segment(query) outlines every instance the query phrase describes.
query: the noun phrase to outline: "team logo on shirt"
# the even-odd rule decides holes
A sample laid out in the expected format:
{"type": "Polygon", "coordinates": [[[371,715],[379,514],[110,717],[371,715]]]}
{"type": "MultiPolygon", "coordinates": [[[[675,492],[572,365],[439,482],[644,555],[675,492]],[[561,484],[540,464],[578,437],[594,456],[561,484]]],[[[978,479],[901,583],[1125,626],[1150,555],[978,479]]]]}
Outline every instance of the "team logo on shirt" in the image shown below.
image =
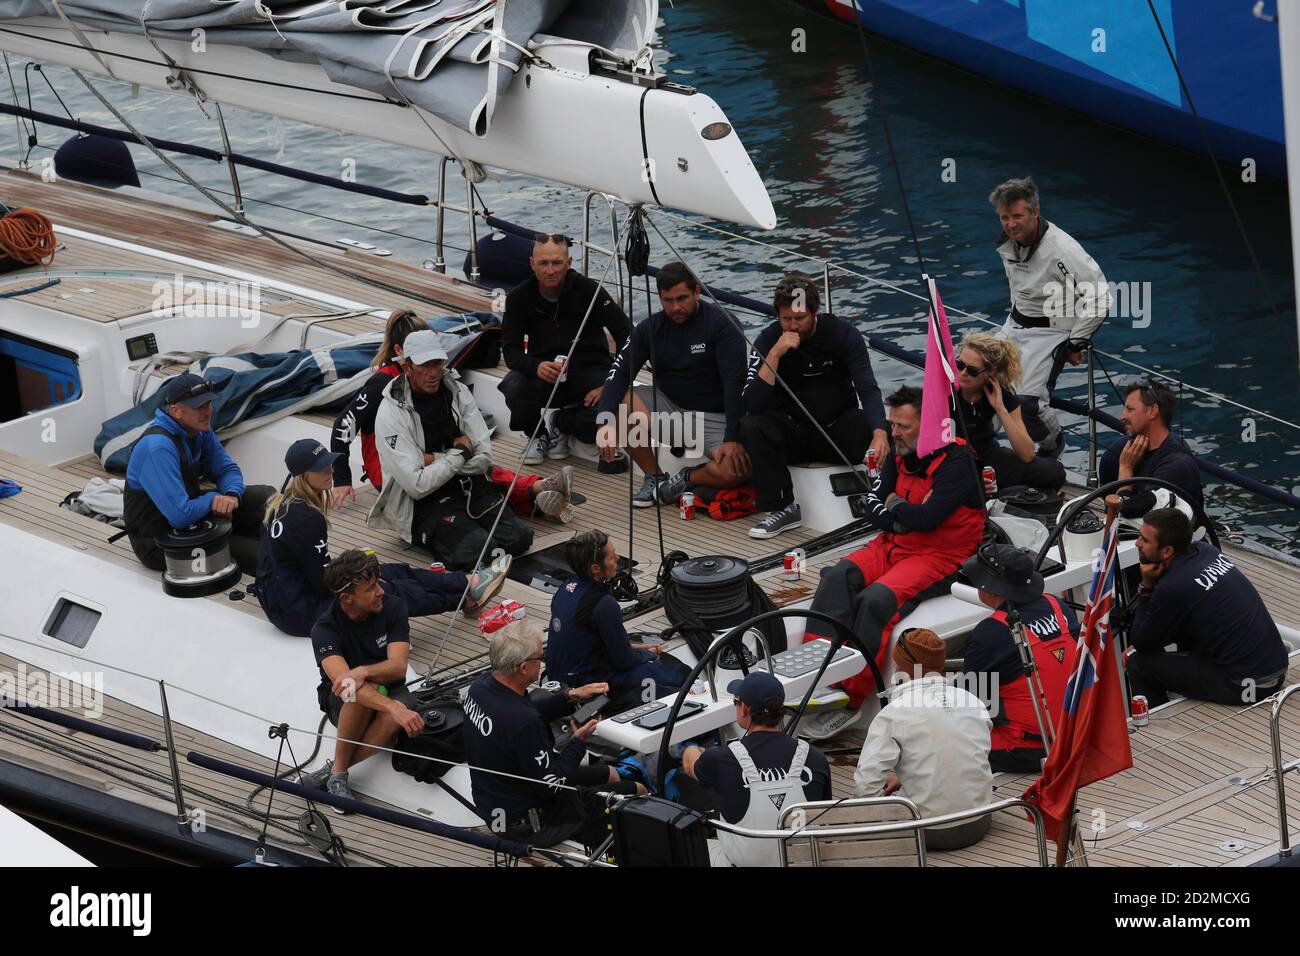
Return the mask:
{"type": "Polygon", "coordinates": [[[1052,656],[1060,663],[1064,663],[1065,650],[1062,646],[1061,648],[1056,648],[1051,651],[1052,656]]]}
{"type": "Polygon", "coordinates": [[[769,794],[767,795],[778,811],[782,808],[786,795],[784,792],[779,794],[769,794]]]}
{"type": "Polygon", "coordinates": [[[701,354],[705,354],[707,350],[707,346],[706,343],[696,343],[690,345],[690,354],[694,355],[701,354]]]}
{"type": "Polygon", "coordinates": [[[385,437],[385,442],[389,445],[390,449],[395,449],[396,444],[398,435],[391,435],[385,437]]]}
{"type": "Polygon", "coordinates": [[[571,593],[574,593],[576,590],[577,582],[570,582],[570,583],[566,585],[566,590],[571,593]]]}

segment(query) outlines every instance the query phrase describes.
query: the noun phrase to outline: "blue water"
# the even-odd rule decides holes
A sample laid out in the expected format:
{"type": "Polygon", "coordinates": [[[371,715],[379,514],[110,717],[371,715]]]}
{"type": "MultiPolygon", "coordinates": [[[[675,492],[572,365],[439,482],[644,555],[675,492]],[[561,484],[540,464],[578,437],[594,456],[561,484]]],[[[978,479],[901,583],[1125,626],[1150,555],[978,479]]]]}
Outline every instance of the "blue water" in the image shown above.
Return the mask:
{"type": "MultiPolygon", "coordinates": [[[[1286,190],[1276,184],[1229,181],[1281,317],[1275,319],[1208,161],[1108,127],[877,40],[870,46],[925,267],[935,276],[957,334],[969,323],[956,309],[1001,322],[1007,308],[1007,284],[993,246],[999,230],[986,195],[1002,179],[1031,172],[1041,186],[1044,216],[1079,239],[1113,282],[1150,283],[1150,326],[1113,318],[1096,338],[1101,349],[1289,421],[1300,421],[1300,395],[1286,190]],[[941,175],[949,159],[957,180],[946,183],[941,175]]],[[[809,256],[832,259],[869,279],[832,274],[834,312],[915,350],[925,343],[922,301],[878,283],[921,294],[920,269],[855,30],[780,0],[681,1],[662,10],[658,57],[675,81],[699,87],[727,111],[766,183],[779,216],[778,229],[755,237],[809,256]],[[806,30],[806,52],[792,51],[793,30],[806,30]]],[[[264,223],[374,242],[416,263],[432,255],[433,215],[428,211],[243,172],[252,217],[264,223]],[[319,214],[347,220],[347,225],[313,222],[319,214]]],[[[228,109],[234,149],[336,176],[351,158],[359,181],[404,191],[434,194],[437,166],[428,154],[228,109]]],[[[1300,431],[1186,391],[1176,426],[1198,452],[1285,490],[1300,494],[1300,431]],[[1242,441],[1248,418],[1254,420],[1254,441],[1242,441]]],[[[656,221],[707,281],[766,300],[778,275],[798,259],[658,215],[656,221]]],[[[582,216],[577,190],[504,174],[479,188],[494,212],[513,221],[577,234],[582,216]]],[[[103,83],[134,123],[153,135],[221,147],[216,125],[185,100],[146,91],[131,100],[125,88],[103,83]]],[[[1206,502],[1223,521],[1275,546],[1288,545],[1300,531],[1300,513],[1213,485],[1206,502]]],[[[49,76],[78,117],[107,125],[116,123],[65,69],[50,67],[49,76]]],[[[202,201],[146,152],[132,147],[145,186],[202,201]]],[[[181,159],[186,170],[211,188],[229,188],[224,171],[202,160],[181,159]]],[[[876,372],[886,385],[918,380],[917,372],[877,355],[876,372]]],[[[61,111],[43,82],[32,83],[35,109],[61,111]]],[[[1060,388],[1073,397],[1085,396],[1082,372],[1066,371],[1060,388]]],[[[36,163],[63,139],[61,131],[43,128],[36,163]]],[[[451,216],[447,241],[464,252],[466,230],[451,216]]],[[[1101,378],[1098,399],[1116,415],[1121,401],[1101,378]]],[[[1134,379],[1137,371],[1104,358],[1115,381],[1134,379]]],[[[671,257],[652,232],[653,262],[671,257]]],[[[1087,456],[1073,450],[1066,464],[1082,471],[1087,456]]],[[[0,158],[15,161],[13,140],[5,137],[0,158]]],[[[14,75],[22,98],[27,97],[20,68],[14,75]]]]}

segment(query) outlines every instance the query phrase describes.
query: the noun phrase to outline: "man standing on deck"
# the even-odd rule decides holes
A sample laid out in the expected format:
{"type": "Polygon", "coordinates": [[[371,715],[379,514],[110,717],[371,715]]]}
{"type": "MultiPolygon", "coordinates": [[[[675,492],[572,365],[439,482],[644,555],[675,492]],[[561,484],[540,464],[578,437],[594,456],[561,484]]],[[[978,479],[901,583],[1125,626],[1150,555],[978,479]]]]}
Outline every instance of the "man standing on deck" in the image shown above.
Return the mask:
{"type": "Polygon", "coordinates": [[[502,330],[502,352],[509,371],[498,386],[510,411],[510,429],[532,435],[537,432],[525,453],[524,464],[569,457],[571,436],[590,444],[596,434],[596,405],[612,361],[605,332],[613,338],[615,351],[622,348],[630,333],[631,323],[620,307],[598,283],[574,270],[569,252],[570,240],[561,234],[537,234],[529,262],[533,273],[507,295],[502,330]],[[539,420],[558,380],[552,407],[557,409],[554,419],[539,431],[539,420]],[[563,366],[555,360],[559,355],[568,358],[563,366]]]}
{"type": "Polygon", "coordinates": [[[1063,446],[1060,422],[1049,405],[1050,392],[1065,362],[1081,365],[1084,351],[1112,308],[1110,292],[1100,267],[1069,234],[1040,216],[1039,192],[1032,178],[1010,179],[996,187],[989,197],[1004,230],[996,245],[1010,285],[1011,310],[1000,334],[1020,346],[1023,370],[1020,395],[1030,436],[1039,441],[1040,454],[1058,455],[1063,446]]]}
{"type": "Polygon", "coordinates": [[[662,267],[655,280],[663,309],[637,325],[613,364],[599,400],[597,445],[604,460],[613,460],[622,437],[646,478],[631,502],[637,508],[675,501],[694,485],[721,488],[737,487],[750,475],[750,459],[739,439],[747,344],[738,326],[716,305],[702,301],[699,283],[684,263],[674,262],[662,267]],[[673,477],[660,473],[653,444],[670,445],[709,456],[705,464],[684,467],[673,477]],[[654,369],[654,384],[634,384],[637,375],[648,360],[654,369]]]}

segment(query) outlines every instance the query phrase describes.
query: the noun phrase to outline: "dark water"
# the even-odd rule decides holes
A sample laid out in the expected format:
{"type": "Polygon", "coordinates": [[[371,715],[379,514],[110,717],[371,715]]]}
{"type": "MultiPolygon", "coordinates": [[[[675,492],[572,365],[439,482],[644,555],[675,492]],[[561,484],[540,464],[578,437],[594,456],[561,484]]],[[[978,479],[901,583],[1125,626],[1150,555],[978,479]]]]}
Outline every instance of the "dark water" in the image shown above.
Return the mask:
{"type": "MultiPolygon", "coordinates": [[[[1001,321],[1007,308],[1007,285],[993,246],[999,229],[985,196],[1001,179],[1032,172],[1040,185],[1045,216],[1080,240],[1113,282],[1150,283],[1150,325],[1141,329],[1130,319],[1111,319],[1096,339],[1103,350],[1283,419],[1300,421],[1300,395],[1286,190],[1272,183],[1241,184],[1229,169],[1231,187],[1281,316],[1275,319],[1209,162],[1091,121],[878,40],[871,43],[873,59],[925,265],[937,280],[956,334],[969,322],[955,310],[1001,321]],[[956,182],[942,180],[945,159],[955,161],[956,182]]],[[[659,58],[674,80],[696,86],[723,105],[773,196],[780,225],[761,239],[812,257],[833,259],[860,274],[920,294],[920,273],[898,185],[854,30],[781,0],[684,0],[662,10],[659,58]],[[806,29],[807,52],[792,51],[792,30],[806,29]]],[[[358,180],[408,192],[435,192],[436,163],[426,153],[227,110],[234,149],[282,162],[338,176],[345,158],[355,160],[358,180]]],[[[433,215],[427,210],[384,203],[247,172],[242,174],[252,216],[269,224],[322,231],[306,212],[349,220],[327,231],[376,243],[416,262],[432,255],[433,215]]],[[[1300,431],[1186,391],[1177,426],[1196,449],[1257,479],[1300,494],[1300,431]],[[1242,441],[1250,417],[1255,441],[1242,441]]],[[[659,225],[708,281],[766,300],[777,275],[800,260],[658,216],[659,225]]],[[[919,350],[925,340],[921,301],[870,281],[838,273],[833,276],[833,309],[867,330],[919,350]]],[[[505,174],[479,188],[494,212],[530,226],[577,231],[582,213],[576,190],[505,174]]],[[[221,148],[216,125],[186,100],[146,91],[132,101],[121,87],[114,99],[145,132],[221,148]]],[[[1224,520],[1278,546],[1296,539],[1300,514],[1214,485],[1206,503],[1224,520]]],[[[116,124],[67,71],[50,67],[49,75],[75,113],[93,123],[116,124]]],[[[203,201],[186,187],[154,176],[170,173],[141,148],[132,148],[146,186],[203,201]]],[[[223,171],[201,160],[183,159],[186,170],[214,189],[229,186],[223,171]]],[[[876,373],[887,385],[917,379],[916,373],[880,355],[876,373]]],[[[1066,372],[1060,387],[1072,397],[1084,397],[1082,372],[1066,372]]],[[[36,109],[60,110],[42,81],[31,90],[36,109]]],[[[1102,378],[1097,395],[1113,414],[1122,403],[1102,378]]],[[[1105,360],[1117,382],[1137,377],[1136,370],[1105,360]]],[[[464,251],[466,231],[451,221],[448,242],[464,251]]],[[[41,142],[56,147],[61,132],[44,129],[41,142]]],[[[654,262],[670,256],[652,233],[654,262]]],[[[1071,451],[1066,464],[1083,470],[1086,456],[1071,451]]],[[[0,147],[7,162],[15,159],[11,140],[0,147]]]]}

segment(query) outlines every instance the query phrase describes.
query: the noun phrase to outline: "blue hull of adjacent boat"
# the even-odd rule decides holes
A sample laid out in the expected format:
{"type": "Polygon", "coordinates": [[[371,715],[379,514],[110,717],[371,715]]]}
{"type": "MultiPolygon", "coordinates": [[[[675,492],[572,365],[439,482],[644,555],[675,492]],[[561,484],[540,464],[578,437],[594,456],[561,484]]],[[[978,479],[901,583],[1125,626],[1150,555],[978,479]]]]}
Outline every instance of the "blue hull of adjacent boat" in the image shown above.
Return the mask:
{"type": "MultiPolygon", "coordinates": [[[[1204,142],[1145,0],[855,0],[801,0],[805,4],[851,23],[855,4],[867,30],[974,73],[1144,135],[1204,155],[1204,142]]],[[[1279,46],[1277,25],[1252,15],[1254,0],[1157,0],[1154,4],[1217,158],[1234,167],[1253,159],[1261,176],[1286,178],[1279,46]]]]}

